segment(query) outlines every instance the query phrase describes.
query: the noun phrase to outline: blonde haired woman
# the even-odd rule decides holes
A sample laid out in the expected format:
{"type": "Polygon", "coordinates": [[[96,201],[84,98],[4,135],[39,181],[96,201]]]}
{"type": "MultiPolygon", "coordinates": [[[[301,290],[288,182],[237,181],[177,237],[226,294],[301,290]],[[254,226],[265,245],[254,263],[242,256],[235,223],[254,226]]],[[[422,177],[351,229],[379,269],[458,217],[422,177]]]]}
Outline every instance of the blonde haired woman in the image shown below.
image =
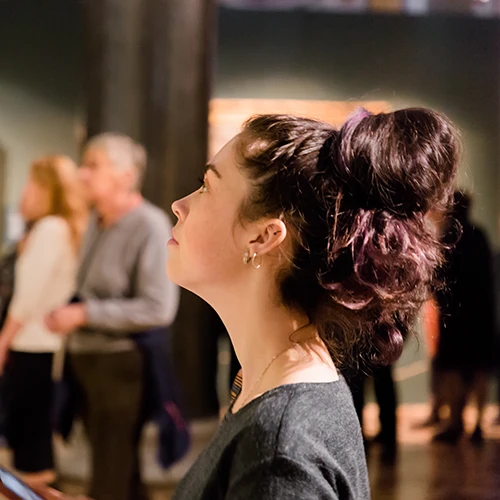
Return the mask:
{"type": "Polygon", "coordinates": [[[76,165],[69,158],[62,156],[48,156],[35,161],[32,166],[21,198],[20,211],[30,229],[26,237],[20,244],[15,271],[14,293],[6,321],[0,334],[0,371],[4,372],[7,404],[7,438],[13,453],[14,467],[23,474],[25,481],[33,485],[54,482],[55,478],[52,442],[52,398],[53,394],[52,369],[54,354],[61,349],[61,338],[48,330],[44,323],[44,316],[53,309],[67,303],[74,291],[77,266],[77,255],[81,237],[86,224],[86,210],[84,201],[80,192],[76,165]]]}

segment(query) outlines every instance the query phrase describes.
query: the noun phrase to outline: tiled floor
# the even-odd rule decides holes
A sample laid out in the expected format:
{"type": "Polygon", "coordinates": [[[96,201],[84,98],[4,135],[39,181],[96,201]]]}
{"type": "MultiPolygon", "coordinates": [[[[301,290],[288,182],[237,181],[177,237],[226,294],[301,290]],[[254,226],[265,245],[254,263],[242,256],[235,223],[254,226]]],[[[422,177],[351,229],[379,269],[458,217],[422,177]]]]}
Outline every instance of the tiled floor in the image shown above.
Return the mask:
{"type": "Polygon", "coordinates": [[[498,500],[500,496],[500,446],[498,442],[487,442],[480,448],[465,443],[452,447],[445,445],[422,446],[414,445],[406,445],[401,448],[397,463],[393,466],[384,465],[377,457],[376,453],[369,455],[369,465],[372,490],[372,500],[498,500]]]}
{"type": "MultiPolygon", "coordinates": [[[[380,458],[380,451],[374,446],[369,449],[368,460],[372,490],[372,500],[500,500],[500,427],[485,426],[487,440],[480,446],[474,445],[465,438],[456,446],[430,444],[431,430],[414,430],[414,424],[424,419],[428,410],[426,404],[401,405],[399,412],[399,440],[401,444],[395,465],[387,465],[380,458]]],[[[149,429],[144,443],[145,475],[150,485],[152,500],[170,500],[176,482],[182,475],[208,440],[216,425],[214,421],[196,423],[194,448],[185,461],[166,473],[160,471],[154,462],[154,429],[149,429]]],[[[63,487],[68,493],[81,493],[84,488],[83,477],[87,469],[87,451],[82,436],[78,434],[70,447],[58,446],[61,468],[64,474],[63,487]]],[[[371,435],[377,433],[377,411],[375,405],[368,405],[366,412],[367,434],[371,435]]],[[[490,407],[486,416],[486,422],[492,422],[497,408],[490,407]]],[[[473,422],[474,411],[468,409],[466,418],[469,428],[473,422]]],[[[4,452],[2,461],[9,460],[4,452]]]]}
{"type": "MultiPolygon", "coordinates": [[[[427,405],[404,405],[400,407],[398,415],[399,427],[398,437],[401,444],[396,462],[392,466],[383,463],[380,459],[380,451],[375,447],[369,449],[368,460],[372,493],[372,500],[500,500],[500,428],[491,425],[497,411],[494,407],[489,407],[485,419],[485,442],[479,446],[473,444],[465,437],[455,446],[430,443],[432,430],[415,430],[414,425],[424,420],[428,414],[427,405]]],[[[370,405],[366,411],[368,434],[374,434],[377,430],[376,405],[370,405]]],[[[467,428],[470,432],[474,422],[475,412],[468,408],[465,417],[467,428]]]]}

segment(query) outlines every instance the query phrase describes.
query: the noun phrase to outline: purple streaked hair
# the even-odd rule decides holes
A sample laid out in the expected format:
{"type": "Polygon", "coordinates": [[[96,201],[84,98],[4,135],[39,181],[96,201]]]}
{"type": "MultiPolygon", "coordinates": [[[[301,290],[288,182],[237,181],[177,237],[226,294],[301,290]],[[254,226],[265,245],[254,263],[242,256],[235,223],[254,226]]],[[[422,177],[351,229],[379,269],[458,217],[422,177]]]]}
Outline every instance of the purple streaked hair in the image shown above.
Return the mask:
{"type": "Polygon", "coordinates": [[[294,253],[291,264],[280,269],[277,277],[283,305],[305,312],[316,325],[337,364],[358,367],[368,362],[391,363],[401,354],[404,337],[413,325],[418,311],[434,281],[435,268],[441,261],[442,249],[425,218],[427,211],[449,207],[459,160],[460,148],[457,131],[444,116],[427,109],[407,109],[385,114],[372,114],[362,108],[351,115],[339,130],[323,122],[286,115],[266,115],[253,117],[245,124],[239,141],[238,162],[245,176],[251,180],[251,191],[239,210],[243,220],[258,220],[264,217],[281,216],[286,223],[294,243],[294,253]]]}

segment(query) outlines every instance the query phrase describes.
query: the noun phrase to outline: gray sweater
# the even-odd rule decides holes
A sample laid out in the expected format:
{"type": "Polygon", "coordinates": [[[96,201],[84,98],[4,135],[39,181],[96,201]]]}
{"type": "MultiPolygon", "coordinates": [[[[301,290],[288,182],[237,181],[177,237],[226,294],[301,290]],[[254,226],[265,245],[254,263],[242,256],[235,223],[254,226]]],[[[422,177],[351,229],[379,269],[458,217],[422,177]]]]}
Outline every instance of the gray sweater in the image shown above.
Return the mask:
{"type": "Polygon", "coordinates": [[[350,392],[344,379],[330,383],[303,383],[280,386],[267,392],[244,407],[235,414],[227,414],[210,445],[205,450],[180,484],[174,496],[175,500],[370,500],[370,491],[362,435],[350,392]]]}
{"type": "Polygon", "coordinates": [[[166,278],[167,241],[170,237],[171,225],[165,213],[148,202],[144,202],[106,229],[99,226],[97,216],[92,216],[83,245],[77,282],[77,296],[86,304],[88,317],[87,326],[73,333],[69,341],[69,350],[73,352],[114,352],[132,349],[135,344],[127,337],[131,333],[140,332],[156,326],[168,325],[173,322],[178,308],[179,289],[166,278]]]}

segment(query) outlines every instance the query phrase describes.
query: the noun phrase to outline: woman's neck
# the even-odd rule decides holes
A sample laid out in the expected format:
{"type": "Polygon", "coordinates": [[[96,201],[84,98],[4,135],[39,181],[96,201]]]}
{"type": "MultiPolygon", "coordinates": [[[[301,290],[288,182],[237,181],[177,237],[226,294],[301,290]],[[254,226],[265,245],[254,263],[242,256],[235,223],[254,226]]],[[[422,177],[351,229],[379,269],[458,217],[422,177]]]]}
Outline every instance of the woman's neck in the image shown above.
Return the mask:
{"type": "Polygon", "coordinates": [[[335,369],[326,347],[317,334],[316,328],[304,313],[291,311],[283,306],[279,306],[264,293],[252,295],[255,299],[247,298],[244,302],[233,299],[243,295],[231,294],[232,298],[226,296],[223,307],[216,308],[227,329],[242,368],[243,380],[241,399],[251,401],[254,397],[268,389],[290,382],[335,380],[336,374],[335,369]],[[304,369],[308,369],[308,375],[304,375],[304,369]],[[319,374],[318,369],[325,373],[319,374]]]}
{"type": "Polygon", "coordinates": [[[227,316],[222,318],[225,323],[238,358],[241,364],[246,385],[253,385],[271,359],[285,349],[293,346],[296,339],[292,340],[293,333],[310,324],[307,317],[300,315],[294,315],[282,310],[270,310],[252,313],[248,310],[242,313],[235,321],[227,320],[227,316]]]}

